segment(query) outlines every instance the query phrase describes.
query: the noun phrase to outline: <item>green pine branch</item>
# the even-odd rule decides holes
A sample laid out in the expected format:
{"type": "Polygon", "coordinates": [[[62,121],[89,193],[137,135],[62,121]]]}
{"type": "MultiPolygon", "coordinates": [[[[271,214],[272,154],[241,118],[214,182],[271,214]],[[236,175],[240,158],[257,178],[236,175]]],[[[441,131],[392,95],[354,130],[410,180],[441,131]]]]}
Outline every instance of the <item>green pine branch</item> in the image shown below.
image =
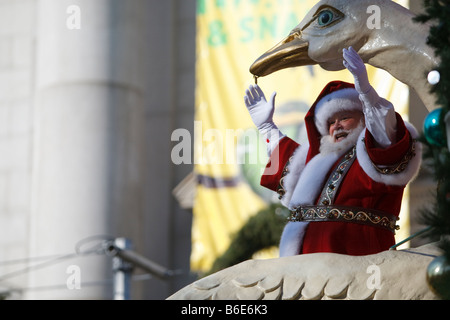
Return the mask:
{"type": "Polygon", "coordinates": [[[438,68],[436,69],[440,74],[440,81],[432,87],[431,92],[435,95],[437,105],[441,107],[441,115],[439,123],[442,134],[442,144],[438,146],[430,144],[423,135],[420,139],[424,146],[424,162],[430,163],[437,185],[435,193],[435,201],[431,208],[422,210],[421,219],[423,223],[431,227],[431,233],[434,237],[434,240],[443,240],[440,246],[444,251],[445,255],[450,259],[450,241],[448,240],[450,235],[450,154],[447,145],[447,139],[444,119],[450,108],[450,22],[448,18],[450,17],[450,5],[448,1],[440,0],[424,0],[424,13],[416,17],[415,21],[419,23],[430,23],[430,29],[427,44],[434,49],[435,55],[440,61],[438,68]]]}

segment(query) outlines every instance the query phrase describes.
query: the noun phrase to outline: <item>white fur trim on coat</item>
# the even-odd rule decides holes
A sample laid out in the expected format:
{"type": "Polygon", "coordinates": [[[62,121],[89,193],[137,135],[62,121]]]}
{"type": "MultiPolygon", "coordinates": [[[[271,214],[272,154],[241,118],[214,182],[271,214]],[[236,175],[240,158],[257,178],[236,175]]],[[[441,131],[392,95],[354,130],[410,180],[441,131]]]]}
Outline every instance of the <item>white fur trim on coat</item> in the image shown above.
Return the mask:
{"type": "Polygon", "coordinates": [[[281,237],[279,248],[279,256],[282,257],[297,255],[301,252],[300,251],[305,233],[309,222],[288,222],[284,228],[281,237]]]}
{"type": "Polygon", "coordinates": [[[308,162],[298,180],[288,207],[291,211],[295,207],[301,205],[313,205],[320,194],[328,177],[328,173],[332,168],[332,167],[342,154],[334,153],[334,152],[324,156],[320,153],[315,156],[308,162]]]}
{"type": "Polygon", "coordinates": [[[285,192],[280,202],[286,207],[288,207],[290,201],[295,188],[297,184],[299,178],[302,172],[305,167],[306,158],[309,150],[309,142],[306,142],[298,147],[294,152],[287,167],[288,173],[284,178],[282,183],[284,188],[285,192]]]}
{"type": "MultiPolygon", "coordinates": [[[[403,186],[405,185],[416,177],[420,168],[422,157],[422,146],[420,142],[415,142],[415,155],[409,162],[406,168],[403,172],[395,174],[382,174],[375,169],[365,147],[365,143],[363,140],[366,130],[363,130],[357,142],[356,151],[358,162],[367,175],[372,179],[377,182],[383,183],[387,185],[399,186],[403,186]]],[[[412,138],[416,139],[419,135],[416,129],[412,125],[405,121],[405,126],[410,133],[412,138]]]]}

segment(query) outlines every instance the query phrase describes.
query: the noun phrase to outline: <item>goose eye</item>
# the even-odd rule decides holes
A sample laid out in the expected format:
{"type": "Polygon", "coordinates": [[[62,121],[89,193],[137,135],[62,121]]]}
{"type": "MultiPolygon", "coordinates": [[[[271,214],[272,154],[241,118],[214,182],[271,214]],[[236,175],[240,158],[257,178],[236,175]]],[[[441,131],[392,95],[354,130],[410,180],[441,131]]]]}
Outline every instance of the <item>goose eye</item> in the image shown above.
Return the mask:
{"type": "Polygon", "coordinates": [[[333,21],[333,12],[329,10],[325,10],[321,12],[320,12],[318,16],[318,24],[321,26],[325,26],[331,22],[333,21]]]}

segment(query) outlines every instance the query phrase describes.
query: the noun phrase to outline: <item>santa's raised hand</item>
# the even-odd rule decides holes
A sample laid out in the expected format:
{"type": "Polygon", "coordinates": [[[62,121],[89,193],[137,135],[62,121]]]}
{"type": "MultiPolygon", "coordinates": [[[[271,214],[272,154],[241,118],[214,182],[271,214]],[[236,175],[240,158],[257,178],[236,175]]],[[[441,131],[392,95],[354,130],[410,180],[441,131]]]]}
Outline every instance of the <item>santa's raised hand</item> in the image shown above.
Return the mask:
{"type": "Polygon", "coordinates": [[[275,109],[275,102],[276,92],[273,92],[268,102],[261,88],[257,85],[250,85],[248,89],[245,92],[244,101],[253,122],[259,131],[260,134],[264,137],[267,144],[267,150],[269,156],[280,140],[285,136],[273,122],[273,117],[275,109]]]}
{"type": "Polygon", "coordinates": [[[253,122],[260,132],[261,134],[266,135],[272,129],[277,128],[273,122],[273,116],[275,108],[275,100],[276,92],[273,92],[268,102],[261,88],[257,85],[250,85],[246,92],[245,91],[244,101],[253,122]]]}
{"type": "Polygon", "coordinates": [[[343,48],[343,64],[352,74],[354,78],[355,88],[360,94],[366,93],[370,90],[371,86],[369,82],[366,67],[363,61],[356,51],[350,46],[348,49],[343,48]]]}

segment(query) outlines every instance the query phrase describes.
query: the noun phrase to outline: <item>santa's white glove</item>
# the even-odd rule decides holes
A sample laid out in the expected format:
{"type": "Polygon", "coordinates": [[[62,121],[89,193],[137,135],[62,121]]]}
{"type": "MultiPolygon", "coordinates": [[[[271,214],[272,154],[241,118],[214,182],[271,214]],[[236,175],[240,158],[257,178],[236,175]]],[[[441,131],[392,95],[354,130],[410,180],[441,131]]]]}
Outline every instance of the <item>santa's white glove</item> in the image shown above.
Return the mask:
{"type": "Polygon", "coordinates": [[[360,94],[366,94],[371,88],[368,77],[367,72],[365,65],[363,61],[355,50],[351,46],[347,49],[343,48],[343,64],[352,74],[354,78],[355,88],[360,94]]]}
{"type": "Polygon", "coordinates": [[[273,122],[273,116],[275,108],[275,100],[276,92],[273,92],[271,96],[269,101],[267,101],[263,92],[258,85],[250,85],[246,91],[246,95],[244,97],[245,104],[250,114],[252,120],[255,125],[258,129],[261,134],[266,136],[272,129],[277,129],[276,125],[273,122]]]}
{"type": "Polygon", "coordinates": [[[275,109],[275,102],[276,92],[273,92],[268,102],[263,92],[258,85],[250,85],[246,91],[246,95],[244,97],[244,101],[253,122],[262,136],[266,139],[268,154],[269,156],[279,142],[284,136],[273,122],[273,117],[275,109]]]}
{"type": "Polygon", "coordinates": [[[388,101],[386,99],[380,98],[369,82],[367,72],[364,63],[356,51],[351,46],[347,49],[343,48],[344,65],[353,75],[355,82],[355,88],[360,95],[360,99],[364,106],[363,110],[365,117],[365,125],[375,139],[379,146],[385,148],[389,146],[395,141],[396,133],[396,124],[397,124],[395,112],[393,105],[388,101]]]}

